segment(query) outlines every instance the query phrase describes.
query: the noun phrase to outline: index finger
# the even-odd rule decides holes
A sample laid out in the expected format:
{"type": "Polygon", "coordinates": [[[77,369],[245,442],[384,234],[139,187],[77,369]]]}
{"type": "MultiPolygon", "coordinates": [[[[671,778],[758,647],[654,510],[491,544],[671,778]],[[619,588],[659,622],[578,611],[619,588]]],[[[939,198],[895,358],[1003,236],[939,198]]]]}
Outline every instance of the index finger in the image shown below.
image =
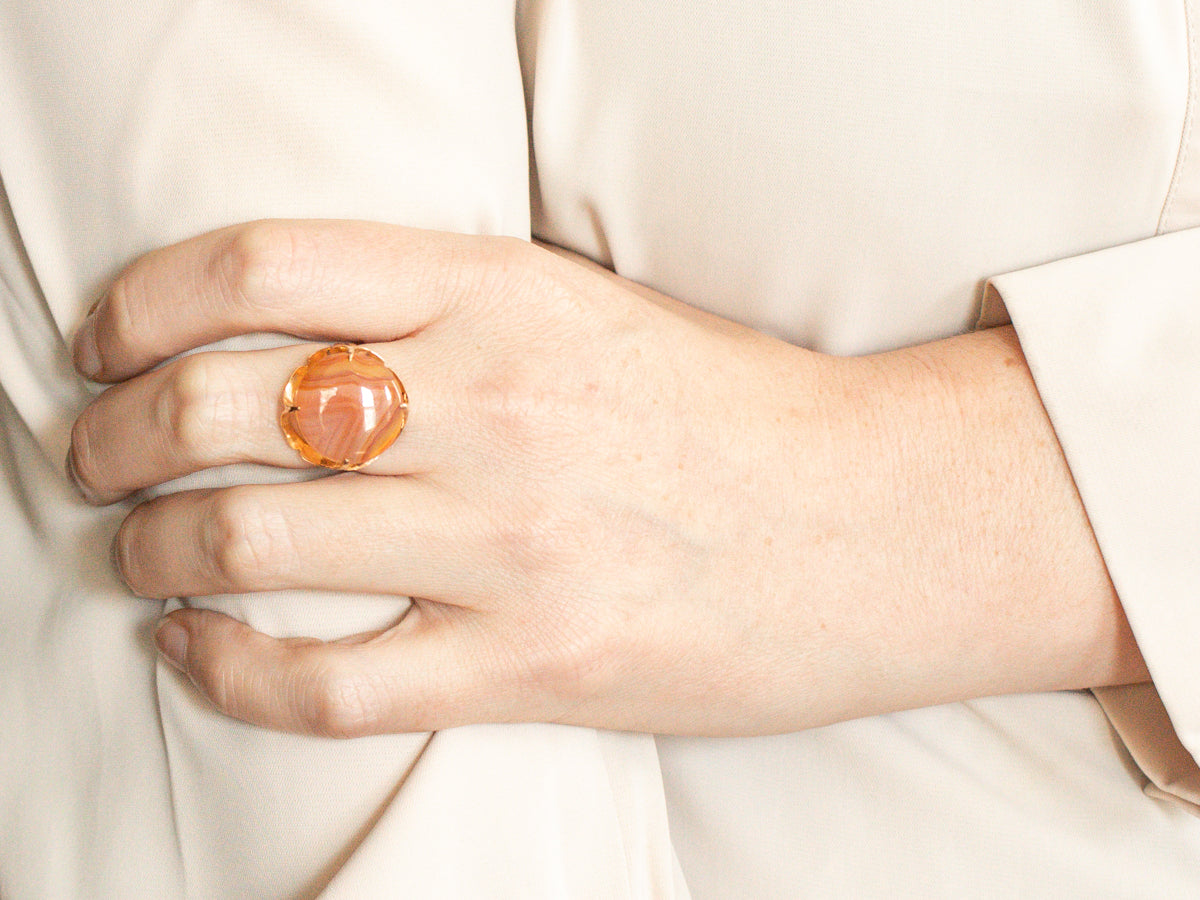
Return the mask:
{"type": "Polygon", "coordinates": [[[478,238],[369,222],[325,220],[266,220],[217,230],[147,254],[123,271],[78,331],[73,348],[76,367],[90,379],[107,382],[123,380],[177,354],[234,335],[255,332],[283,332],[308,340],[391,341],[415,332],[441,316],[474,282],[487,254],[477,252],[484,243],[512,239],[478,238]]]}

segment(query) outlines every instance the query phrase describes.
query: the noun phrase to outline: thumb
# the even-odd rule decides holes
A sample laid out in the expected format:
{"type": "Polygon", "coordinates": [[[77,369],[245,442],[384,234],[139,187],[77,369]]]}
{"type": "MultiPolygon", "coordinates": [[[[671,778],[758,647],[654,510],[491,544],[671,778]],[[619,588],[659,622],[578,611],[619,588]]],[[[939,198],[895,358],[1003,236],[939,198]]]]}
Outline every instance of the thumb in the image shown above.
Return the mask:
{"type": "Polygon", "coordinates": [[[221,613],[185,607],[161,619],[154,639],[166,661],[187,676],[218,712],[271,729],[329,737],[348,738],[383,733],[430,731],[470,722],[504,720],[513,717],[498,690],[504,682],[488,663],[497,656],[488,650],[491,642],[470,610],[416,604],[396,627],[330,643],[310,638],[273,638],[221,613]]]}

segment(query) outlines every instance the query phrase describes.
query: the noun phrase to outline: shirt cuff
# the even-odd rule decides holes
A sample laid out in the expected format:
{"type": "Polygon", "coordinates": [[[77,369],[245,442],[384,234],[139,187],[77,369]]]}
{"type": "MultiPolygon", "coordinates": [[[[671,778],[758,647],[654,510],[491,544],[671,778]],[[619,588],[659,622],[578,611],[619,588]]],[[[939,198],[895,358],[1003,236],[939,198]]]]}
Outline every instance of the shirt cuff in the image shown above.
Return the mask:
{"type": "Polygon", "coordinates": [[[1179,801],[1200,815],[1200,553],[1200,283],[1200,227],[1164,235],[995,277],[986,285],[980,328],[1011,320],[1071,470],[1113,582],[1152,677],[1154,684],[1099,690],[1097,696],[1131,754],[1151,782],[1147,793],[1179,801]]]}

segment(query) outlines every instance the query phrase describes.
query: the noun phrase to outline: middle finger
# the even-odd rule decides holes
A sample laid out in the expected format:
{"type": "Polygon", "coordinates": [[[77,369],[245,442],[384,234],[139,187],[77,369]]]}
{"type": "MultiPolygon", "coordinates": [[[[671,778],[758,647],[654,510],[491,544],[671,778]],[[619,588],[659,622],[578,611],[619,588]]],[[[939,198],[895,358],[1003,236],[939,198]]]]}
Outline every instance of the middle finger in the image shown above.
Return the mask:
{"type": "Polygon", "coordinates": [[[137,595],[158,598],[299,589],[416,596],[451,604],[485,596],[495,579],[488,577],[487,529],[482,513],[440,485],[419,476],[375,479],[353,472],[295,484],[237,486],[227,489],[182,491],[140,504],[123,522],[113,547],[122,577],[137,595]]]}

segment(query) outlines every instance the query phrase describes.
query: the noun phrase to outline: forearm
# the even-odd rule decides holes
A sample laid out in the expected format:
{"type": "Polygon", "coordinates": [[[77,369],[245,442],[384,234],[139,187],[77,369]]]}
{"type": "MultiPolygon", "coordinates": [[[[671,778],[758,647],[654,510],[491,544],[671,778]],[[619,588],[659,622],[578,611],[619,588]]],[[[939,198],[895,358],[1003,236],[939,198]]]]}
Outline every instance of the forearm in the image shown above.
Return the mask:
{"type": "MultiPolygon", "coordinates": [[[[831,506],[826,551],[842,554],[844,568],[822,567],[828,578],[844,580],[819,586],[836,600],[809,638],[829,643],[827,655],[810,648],[811,659],[830,658],[835,665],[812,675],[828,686],[828,720],[994,694],[1087,687],[1144,680],[1147,674],[1013,330],[1004,327],[861,359],[823,359],[828,371],[822,403],[831,419],[828,463],[847,496],[831,506]]],[[[823,702],[810,710],[819,720],[823,702]]]]}

